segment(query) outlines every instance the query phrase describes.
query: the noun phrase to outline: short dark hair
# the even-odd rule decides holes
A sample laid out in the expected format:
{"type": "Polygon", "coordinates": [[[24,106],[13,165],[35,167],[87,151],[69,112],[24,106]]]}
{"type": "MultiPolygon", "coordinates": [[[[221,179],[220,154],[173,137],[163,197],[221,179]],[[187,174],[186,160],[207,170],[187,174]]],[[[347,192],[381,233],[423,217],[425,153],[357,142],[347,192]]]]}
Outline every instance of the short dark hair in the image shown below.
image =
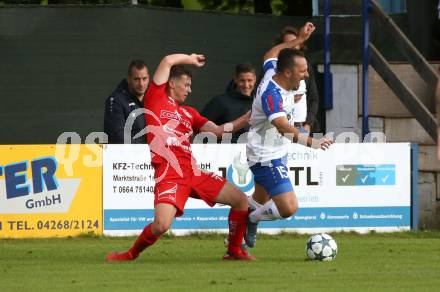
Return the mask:
{"type": "Polygon", "coordinates": [[[290,69],[295,66],[295,58],[298,57],[304,57],[304,53],[302,51],[290,48],[285,48],[279,52],[277,64],[277,71],[281,72],[287,69],[290,69]]]}
{"type": "Polygon", "coordinates": [[[146,63],[144,61],[140,60],[134,60],[132,61],[131,61],[128,67],[128,76],[130,76],[133,68],[136,68],[138,70],[142,70],[140,69],[147,68],[148,70],[146,63]]]}
{"type": "Polygon", "coordinates": [[[174,65],[173,67],[172,65],[170,72],[169,79],[176,78],[180,78],[181,76],[186,75],[190,78],[192,78],[192,73],[188,68],[183,65],[174,65]]]}
{"type": "Polygon", "coordinates": [[[298,29],[292,26],[286,26],[281,30],[275,40],[275,45],[283,43],[284,36],[290,34],[294,34],[297,38],[299,33],[298,30],[298,29]]]}
{"type": "Polygon", "coordinates": [[[236,65],[235,70],[235,76],[237,76],[242,73],[256,73],[256,71],[252,64],[248,63],[243,63],[236,65]]]}

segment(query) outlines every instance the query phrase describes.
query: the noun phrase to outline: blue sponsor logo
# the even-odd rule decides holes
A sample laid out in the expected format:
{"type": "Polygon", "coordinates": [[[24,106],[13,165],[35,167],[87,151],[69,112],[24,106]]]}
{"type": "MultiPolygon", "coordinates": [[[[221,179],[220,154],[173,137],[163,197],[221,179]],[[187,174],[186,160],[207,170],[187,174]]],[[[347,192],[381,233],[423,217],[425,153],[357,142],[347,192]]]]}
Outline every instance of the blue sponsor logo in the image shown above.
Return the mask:
{"type": "Polygon", "coordinates": [[[227,169],[226,175],[226,179],[233,184],[243,192],[245,193],[250,191],[252,190],[254,186],[254,182],[253,175],[249,170],[249,168],[247,168],[246,172],[242,172],[242,173],[236,171],[232,165],[230,165],[227,169]],[[246,174],[250,173],[250,179],[248,179],[249,175],[246,174]],[[234,173],[236,174],[234,177],[234,173]]]}
{"type": "Polygon", "coordinates": [[[57,160],[53,157],[41,157],[30,161],[30,170],[29,167],[29,162],[27,161],[16,162],[3,166],[0,165],[0,177],[4,176],[6,197],[8,199],[26,196],[30,194],[36,194],[41,193],[46,190],[51,191],[58,189],[59,185],[55,175],[57,168],[57,160]],[[29,170],[32,175],[32,180],[28,179],[28,174],[29,170]]]}
{"type": "Polygon", "coordinates": [[[388,186],[395,185],[396,181],[396,170],[394,164],[384,164],[380,165],[336,165],[336,186],[388,186]]]}
{"type": "Polygon", "coordinates": [[[254,186],[254,182],[253,175],[249,168],[248,163],[240,161],[241,151],[235,155],[233,159],[233,164],[229,165],[226,171],[226,178],[229,182],[233,184],[243,192],[246,193],[252,190],[254,186]]]}

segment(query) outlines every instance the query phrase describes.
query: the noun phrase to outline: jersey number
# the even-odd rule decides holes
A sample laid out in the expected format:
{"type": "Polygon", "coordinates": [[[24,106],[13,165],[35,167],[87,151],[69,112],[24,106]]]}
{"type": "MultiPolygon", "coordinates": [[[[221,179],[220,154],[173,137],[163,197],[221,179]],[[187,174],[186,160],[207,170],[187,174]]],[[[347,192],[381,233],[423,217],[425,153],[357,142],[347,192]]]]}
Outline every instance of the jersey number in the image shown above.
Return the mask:
{"type": "Polygon", "coordinates": [[[287,169],[283,166],[277,166],[276,168],[282,178],[289,178],[288,175],[287,169]]]}

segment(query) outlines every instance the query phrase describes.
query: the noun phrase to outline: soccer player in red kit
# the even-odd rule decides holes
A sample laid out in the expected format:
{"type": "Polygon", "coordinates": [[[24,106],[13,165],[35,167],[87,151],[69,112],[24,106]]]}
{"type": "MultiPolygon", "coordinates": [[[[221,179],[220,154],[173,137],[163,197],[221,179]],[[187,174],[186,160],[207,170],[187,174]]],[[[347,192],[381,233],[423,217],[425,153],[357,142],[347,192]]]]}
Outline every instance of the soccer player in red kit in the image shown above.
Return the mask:
{"type": "Polygon", "coordinates": [[[198,168],[192,155],[190,142],[194,132],[210,132],[219,137],[227,130],[237,131],[247,124],[249,117],[248,113],[229,123],[219,126],[202,116],[192,107],[180,105],[191,92],[191,72],[185,69],[184,64],[200,67],[205,64],[205,56],[196,54],[173,54],[163,58],[157,68],[144,100],[144,106],[146,110],[147,136],[147,141],[150,147],[152,162],[155,172],[155,210],[153,223],[146,226],[133,245],[128,251],[119,253],[113,252],[107,256],[107,261],[122,261],[136,259],[143,250],[156,242],[159,237],[169,229],[174,218],[183,214],[185,204],[189,196],[203,200],[210,206],[219,203],[231,206],[228,220],[229,226],[229,243],[227,252],[223,259],[242,260],[250,260],[254,258],[241,249],[241,244],[245,233],[248,211],[247,198],[245,194],[216,174],[202,171],[198,168]]]}

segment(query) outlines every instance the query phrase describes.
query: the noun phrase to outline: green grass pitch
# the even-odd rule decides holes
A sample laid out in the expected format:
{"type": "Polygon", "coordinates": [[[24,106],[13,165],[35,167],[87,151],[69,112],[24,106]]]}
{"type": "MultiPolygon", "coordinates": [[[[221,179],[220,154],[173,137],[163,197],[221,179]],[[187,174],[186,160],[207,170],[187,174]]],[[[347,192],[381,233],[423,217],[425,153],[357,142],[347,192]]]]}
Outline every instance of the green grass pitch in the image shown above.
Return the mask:
{"type": "Polygon", "coordinates": [[[133,262],[109,263],[103,261],[107,253],[114,250],[126,250],[132,243],[135,238],[109,238],[87,237],[56,239],[0,239],[0,291],[220,291],[408,291],[438,291],[440,284],[440,232],[429,232],[381,234],[372,233],[365,235],[350,233],[336,233],[332,235],[338,244],[338,255],[333,262],[314,262],[306,260],[305,247],[309,235],[285,234],[274,236],[260,235],[257,246],[251,251],[259,260],[252,262],[222,261],[224,235],[214,234],[179,237],[165,236],[133,262]]]}

